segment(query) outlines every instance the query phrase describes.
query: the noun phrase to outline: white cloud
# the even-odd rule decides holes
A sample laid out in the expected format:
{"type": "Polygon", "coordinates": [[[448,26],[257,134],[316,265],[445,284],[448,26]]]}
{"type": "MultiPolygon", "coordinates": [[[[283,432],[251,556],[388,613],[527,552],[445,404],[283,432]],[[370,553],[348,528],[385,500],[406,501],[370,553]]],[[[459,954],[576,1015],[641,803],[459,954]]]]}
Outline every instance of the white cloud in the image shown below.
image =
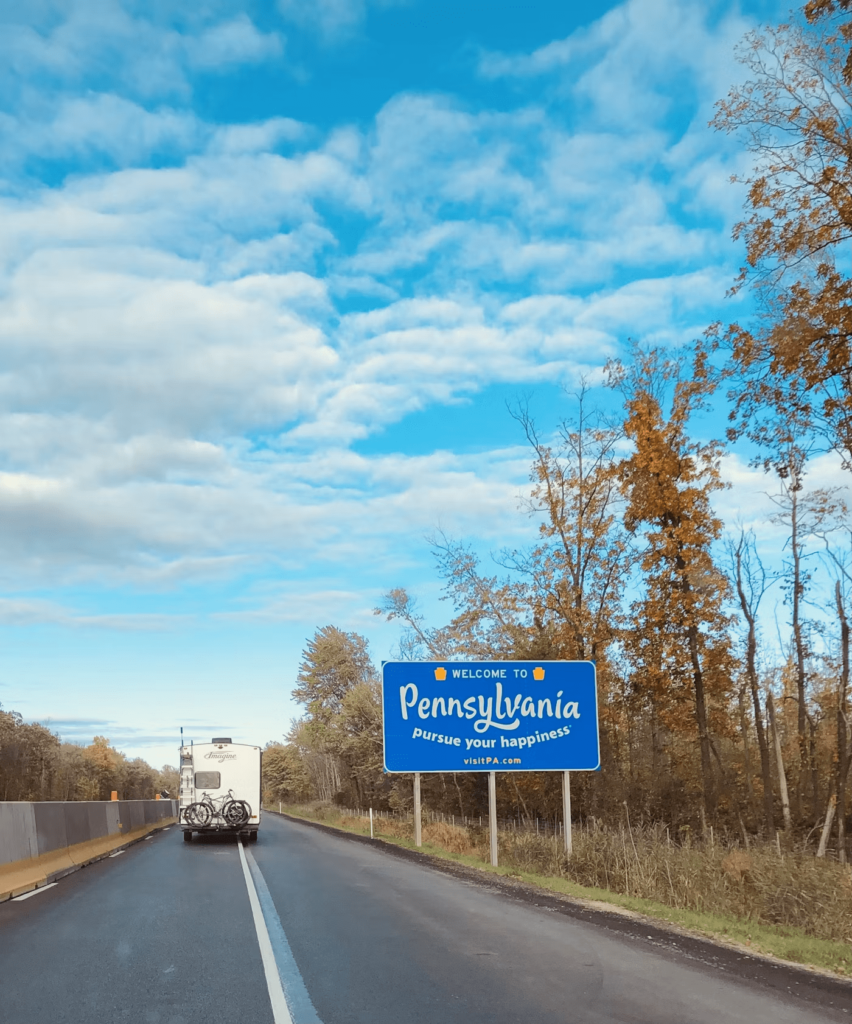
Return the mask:
{"type": "MultiPolygon", "coordinates": [[[[484,550],[526,545],[536,536],[536,520],[518,512],[529,482],[530,451],[493,440],[494,410],[515,389],[549,395],[582,376],[599,383],[602,365],[629,336],[671,344],[691,339],[719,315],[739,255],[728,240],[742,197],[727,181],[745,158],[705,126],[715,101],[738,75],[729,50],[746,23],[734,1],[628,0],[571,36],[527,54],[484,55],[480,71],[502,86],[399,93],[352,124],[327,128],[260,112],[250,87],[217,108],[238,110],[241,123],[213,123],[207,114],[234,87],[314,71],[303,29],[338,47],[357,39],[371,0],[285,0],[253,22],[239,0],[207,0],[191,5],[95,0],[7,4],[0,42],[0,491],[0,618],[13,642],[16,628],[48,627],[51,661],[42,663],[28,633],[6,650],[9,677],[20,680],[22,710],[60,711],[70,734],[88,740],[98,731],[171,760],[178,737],[158,734],[163,705],[189,720],[197,691],[230,698],[235,670],[253,680],[233,733],[253,742],[284,730],[269,717],[298,713],[285,698],[304,637],[327,620],[392,644],[397,632],[370,614],[382,589],[402,583],[428,595],[436,621],[443,617],[426,537],[439,528],[484,550]],[[73,722],[83,692],[110,716],[73,722]],[[57,652],[65,654],[62,689],[52,689],[57,652]],[[140,727],[119,733],[118,717],[140,727]],[[96,650],[100,671],[83,662],[96,650]]],[[[777,558],[785,538],[767,520],[767,479],[730,455],[722,468],[734,487],[715,496],[725,522],[754,524],[766,558],[777,558]]],[[[834,468],[818,460],[808,482],[834,482],[834,468]]],[[[261,105],[293,116],[288,90],[261,105]]],[[[554,398],[540,426],[562,414],[554,398]]],[[[198,738],[221,730],[199,722],[198,738]]],[[[309,98],[321,106],[325,82],[309,98]]]]}
{"type": "Polygon", "coordinates": [[[320,562],[340,565],[367,558],[381,564],[396,545],[430,532],[440,522],[461,535],[474,529],[482,537],[502,537],[527,530],[516,514],[516,493],[527,473],[528,453],[522,449],[460,457],[447,451],[415,458],[402,455],[368,458],[343,449],[314,450],[308,459],[299,451],[284,451],[255,458],[251,452],[232,450],[201,478],[196,464],[190,474],[169,463],[169,450],[164,445],[158,472],[151,466],[128,479],[113,446],[66,461],[63,472],[0,475],[0,561],[5,579],[28,585],[91,582],[159,589],[229,577],[278,560],[301,572],[320,562]]]}
{"type": "Polygon", "coordinates": [[[265,121],[247,124],[225,125],[217,127],[209,149],[213,153],[239,154],[268,152],[275,149],[283,142],[296,142],[302,140],[312,132],[309,126],[289,118],[275,117],[265,121]]]}
{"type": "MultiPolygon", "coordinates": [[[[446,452],[429,459],[356,456],[345,447],[420,410],[498,385],[571,383],[581,374],[591,377],[629,335],[673,344],[697,334],[717,309],[732,272],[717,210],[728,158],[700,142],[692,125],[676,130],[658,118],[624,121],[631,75],[652,93],[667,76],[688,74],[692,93],[706,101],[711,64],[738,24],[677,4],[666,39],[658,33],[664,11],[658,0],[632,0],[568,41],[512,61],[500,74],[561,74],[584,102],[612,106],[609,115],[578,120],[548,94],[506,110],[483,109],[449,96],[407,93],[393,98],[362,128],[344,126],[325,133],[284,116],[245,124],[211,125],[187,108],[191,72],[279,58],[283,42],[225,3],[181,25],[104,0],[98,24],[92,6],[79,2],[51,24],[15,26],[17,75],[50,74],[56,89],[42,110],[28,103],[0,126],[21,169],[32,159],[78,161],[77,174],[48,188],[22,179],[0,204],[5,229],[0,244],[0,454],[0,553],[22,578],[105,579],[162,587],[246,572],[277,558],[304,567],[312,559],[373,558],[443,518],[459,532],[509,534],[527,463],[516,454],[486,453],[472,463],[446,452]],[[673,49],[699,40],[709,49],[674,62],[673,49]],[[95,66],[103,68],[97,90],[89,87],[95,66]],[[151,81],[137,83],[150,60],[151,81]]],[[[286,4],[287,17],[332,35],[358,23],[364,5],[286,4]]]]}
{"type": "Polygon", "coordinates": [[[90,264],[87,253],[63,250],[32,257],[15,273],[0,311],[0,329],[7,340],[0,358],[0,394],[8,407],[23,413],[59,406],[92,417],[107,417],[123,432],[143,430],[154,421],[166,432],[221,435],[249,429],[274,428],[314,408],[316,389],[339,359],[319,330],[293,312],[294,304],[322,302],[323,288],[306,275],[261,276],[206,286],[188,279],[152,278],[90,264]]]}
{"type": "Polygon", "coordinates": [[[34,157],[52,160],[86,159],[95,154],[109,157],[121,166],[149,160],[152,154],[181,156],[209,132],[192,114],[168,108],[150,111],[130,101],[111,94],[94,94],[81,97],[60,99],[50,120],[0,117],[0,135],[7,160],[25,161],[34,157]]]}
{"type": "Polygon", "coordinates": [[[716,0],[700,5],[659,0],[626,0],[563,40],[554,40],[530,53],[507,54],[483,51],[479,64],[480,73],[487,78],[529,78],[557,73],[566,78],[577,93],[591,103],[597,116],[603,115],[605,122],[628,114],[656,119],[668,109],[665,93],[673,97],[672,81],[686,70],[692,80],[680,80],[690,88],[724,90],[732,80],[734,46],[754,23],[735,9],[716,0]]]}
{"type": "Polygon", "coordinates": [[[232,20],[220,23],[208,28],[195,37],[188,37],[185,44],[188,58],[192,66],[213,71],[225,70],[234,65],[259,62],[278,57],[283,53],[283,41],[278,33],[260,33],[245,13],[241,12],[232,20]]]}
{"type": "Polygon", "coordinates": [[[77,629],[94,629],[127,632],[170,630],[185,624],[186,617],[144,613],[112,614],[85,614],[50,601],[37,599],[0,598],[0,624],[8,626],[27,626],[44,625],[59,626],[77,629]]]}
{"type": "Polygon", "coordinates": [[[169,96],[186,99],[191,93],[186,71],[193,68],[214,71],[281,57],[284,39],[277,33],[261,33],[243,10],[228,11],[243,4],[228,2],[220,5],[202,4],[182,13],[168,5],[143,5],[135,12],[119,0],[71,0],[67,3],[44,5],[19,5],[19,17],[5,24],[0,40],[0,93],[30,102],[28,91],[20,86],[37,77],[43,102],[55,88],[107,88],[126,91],[135,98],[147,100],[169,96]]]}
{"type": "Polygon", "coordinates": [[[368,594],[361,590],[326,588],[318,581],[309,588],[275,588],[281,592],[274,594],[264,594],[260,601],[250,598],[242,600],[248,607],[219,614],[217,618],[227,621],[274,623],[302,623],[308,628],[322,622],[346,621],[350,624],[357,620],[364,624],[372,624],[373,607],[379,602],[380,594],[368,594]]]}
{"type": "Polygon", "coordinates": [[[336,36],[349,30],[360,23],[364,16],[367,6],[365,0],[278,0],[278,7],[284,16],[298,24],[311,27],[328,36],[336,36]]]}
{"type": "Polygon", "coordinates": [[[278,0],[278,7],[285,18],[301,26],[317,32],[328,41],[339,41],[349,35],[361,25],[370,6],[384,8],[403,5],[409,0],[278,0]]]}

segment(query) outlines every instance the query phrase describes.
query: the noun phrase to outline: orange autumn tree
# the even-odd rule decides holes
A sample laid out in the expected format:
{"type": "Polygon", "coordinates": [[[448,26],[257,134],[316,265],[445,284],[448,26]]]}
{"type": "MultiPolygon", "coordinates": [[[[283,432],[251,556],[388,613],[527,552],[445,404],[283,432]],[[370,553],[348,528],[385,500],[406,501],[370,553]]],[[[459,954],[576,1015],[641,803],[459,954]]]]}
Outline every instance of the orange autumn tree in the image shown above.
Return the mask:
{"type": "Polygon", "coordinates": [[[87,798],[91,800],[108,800],[113,790],[120,790],[121,769],[124,757],[110,745],[110,740],[102,736],[95,736],[91,744],[82,751],[86,769],[86,779],[89,789],[87,798]]]}
{"type": "Polygon", "coordinates": [[[633,603],[633,628],[628,632],[627,647],[636,666],[636,685],[648,699],[652,713],[670,733],[682,733],[692,719],[700,756],[700,816],[704,824],[707,812],[715,812],[719,793],[713,770],[713,756],[723,769],[711,735],[728,731],[731,657],[728,630],[730,620],[723,610],[730,584],[714,563],[712,547],[721,534],[721,523],[712,510],[710,496],[722,487],[718,465],[721,452],[719,443],[693,441],[687,433],[691,416],[704,409],[716,385],[704,350],[697,346],[690,364],[680,357],[667,357],[658,349],[644,350],[634,345],[630,362],[611,361],[607,367],[609,385],[622,393],[625,406],[625,432],[634,449],[619,465],[626,501],[625,526],[646,540],[641,562],[645,592],[633,603]]]}
{"type": "Polygon", "coordinates": [[[791,23],[747,34],[737,56],[750,76],[718,104],[713,127],[742,138],[753,157],[753,172],[739,180],[748,186],[745,217],[733,234],[746,242],[746,261],[733,290],[751,286],[759,305],[753,326],[731,325],[726,334],[739,380],[733,417],[739,431],[758,431],[761,418],[780,409],[819,432],[842,457],[848,469],[852,466],[852,280],[848,271],[852,249],[852,22],[846,0],[812,0],[791,23]]]}
{"type": "MultiPolygon", "coordinates": [[[[738,55],[749,77],[718,104],[714,127],[743,139],[753,158],[751,174],[741,179],[748,187],[745,217],[734,231],[746,243],[746,260],[734,290],[752,285],[759,313],[749,327],[734,323],[717,340],[728,344],[732,355],[733,437],[746,434],[762,448],[764,467],[775,469],[787,487],[792,565],[789,588],[797,685],[798,778],[795,796],[799,819],[803,812],[803,789],[808,779],[811,821],[819,815],[818,774],[812,752],[814,724],[810,718],[805,643],[799,609],[808,577],[801,570],[797,498],[807,450],[835,449],[847,469],[852,469],[852,180],[852,3],[848,0],[810,0],[789,23],[748,34],[738,55]]],[[[838,607],[838,629],[845,636],[845,609],[838,607]]],[[[846,744],[844,726],[838,739],[838,757],[842,758],[846,744]]],[[[845,699],[838,698],[838,716],[844,714],[845,699]]]]}

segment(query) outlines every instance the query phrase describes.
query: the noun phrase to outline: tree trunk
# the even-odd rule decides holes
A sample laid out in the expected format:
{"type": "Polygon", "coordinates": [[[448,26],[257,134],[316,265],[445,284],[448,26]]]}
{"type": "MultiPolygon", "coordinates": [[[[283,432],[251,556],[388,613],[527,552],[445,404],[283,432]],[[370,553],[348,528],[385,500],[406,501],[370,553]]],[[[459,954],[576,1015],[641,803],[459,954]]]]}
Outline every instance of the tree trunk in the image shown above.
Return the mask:
{"type": "MultiPolygon", "coordinates": [[[[797,695],[797,732],[799,755],[799,771],[796,790],[797,802],[797,816],[801,819],[803,815],[803,800],[805,783],[810,774],[809,767],[805,694],[806,685],[805,648],[801,622],[801,600],[804,590],[801,569],[801,544],[799,538],[799,509],[798,496],[801,485],[797,468],[791,465],[789,491],[790,496],[791,548],[793,559],[792,626],[795,656],[795,668],[797,695]]],[[[816,793],[811,792],[811,805],[813,817],[817,815],[816,793]]]]}
{"type": "MultiPolygon", "coordinates": [[[[714,814],[715,806],[710,745],[707,724],[706,703],[703,672],[700,657],[697,626],[692,621],[686,629],[692,670],[696,720],[699,740],[702,782],[702,802],[700,807],[702,826],[702,832],[706,831],[706,815],[708,810],[714,814]]],[[[675,562],[681,577],[680,589],[686,599],[692,589],[685,572],[687,563],[680,552],[675,562]]]]}
{"type": "Polygon", "coordinates": [[[651,704],[650,717],[651,740],[652,756],[652,776],[655,781],[660,778],[660,755],[658,725],[658,718],[656,710],[656,703],[651,695],[650,706],[651,704]]]}
{"type": "Polygon", "coordinates": [[[767,698],[767,708],[771,732],[773,739],[777,765],[779,784],[779,791],[781,799],[785,831],[789,833],[792,827],[789,798],[780,737],[777,727],[773,694],[769,692],[767,698]]]}
{"type": "Polygon", "coordinates": [[[842,864],[846,863],[845,819],[846,815],[846,783],[851,754],[848,735],[847,701],[850,666],[850,631],[840,581],[835,582],[835,599],[841,630],[841,670],[838,691],[837,728],[837,778],[836,785],[837,795],[838,843],[839,859],[842,864]]]}
{"type": "Polygon", "coordinates": [[[826,851],[828,838],[831,830],[836,804],[836,795],[832,794],[827,807],[825,819],[816,855],[817,858],[824,858],[826,851]]]}
{"type": "Polygon", "coordinates": [[[741,609],[748,625],[746,656],[746,674],[752,698],[755,727],[758,743],[761,765],[761,775],[763,786],[763,805],[764,819],[767,838],[771,839],[775,830],[773,793],[769,745],[766,737],[761,706],[759,683],[756,660],[757,641],[756,636],[756,607],[747,598],[743,584],[742,565],[742,550],[743,538],[735,551],[736,587],[741,609]]]}
{"type": "Polygon", "coordinates": [[[739,687],[738,696],[738,704],[744,756],[744,765],[747,788],[749,796],[749,802],[755,821],[759,818],[752,770],[751,759],[748,737],[748,726],[746,709],[745,686],[739,687]]]}
{"type": "Polygon", "coordinates": [[[527,806],[523,798],[517,785],[517,781],[514,773],[510,773],[511,780],[523,814],[525,822],[531,820],[527,806]]]}
{"type": "Polygon", "coordinates": [[[847,719],[841,708],[838,708],[837,720],[838,742],[837,787],[837,808],[838,854],[840,863],[845,864],[847,859],[846,854],[845,822],[846,814],[846,777],[848,769],[849,755],[847,748],[847,738],[848,732],[847,719]]]}
{"type": "Polygon", "coordinates": [[[457,773],[453,772],[453,780],[457,795],[460,810],[460,814],[464,819],[464,806],[461,789],[458,780],[457,773]]]}
{"type": "Polygon", "coordinates": [[[767,838],[771,838],[775,831],[774,812],[774,797],[771,773],[771,761],[768,741],[762,715],[759,687],[756,671],[753,664],[749,679],[761,762],[761,773],[763,785],[763,802],[764,816],[767,838]]]}
{"type": "Polygon", "coordinates": [[[715,758],[717,763],[723,791],[730,799],[739,820],[742,826],[742,814],[740,804],[735,786],[729,777],[717,748],[711,737],[708,738],[712,753],[715,758]]]}
{"type": "MultiPolygon", "coordinates": [[[[811,789],[813,803],[815,807],[819,805],[820,801],[820,792],[816,745],[816,725],[812,715],[808,714],[807,718],[809,734],[808,751],[808,759],[811,789]]],[[[831,792],[831,786],[828,791],[831,792]]]]}
{"type": "Polygon", "coordinates": [[[696,717],[699,737],[703,788],[702,793],[702,826],[706,825],[706,811],[715,811],[714,802],[714,793],[709,736],[707,726],[706,705],[703,674],[699,655],[697,631],[695,625],[690,625],[688,633],[690,656],[692,662],[696,717]]]}

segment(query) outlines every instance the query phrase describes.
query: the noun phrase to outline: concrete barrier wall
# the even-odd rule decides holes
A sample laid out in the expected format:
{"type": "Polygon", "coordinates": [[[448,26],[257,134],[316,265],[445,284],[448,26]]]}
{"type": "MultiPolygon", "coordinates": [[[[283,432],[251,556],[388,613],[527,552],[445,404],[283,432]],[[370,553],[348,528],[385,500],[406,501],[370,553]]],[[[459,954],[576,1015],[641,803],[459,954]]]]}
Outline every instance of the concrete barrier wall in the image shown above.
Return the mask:
{"type": "Polygon", "coordinates": [[[178,804],[175,800],[135,800],[131,801],[71,802],[0,802],[0,866],[39,856],[105,837],[127,835],[167,819],[177,818],[178,804]]]}
{"type": "Polygon", "coordinates": [[[0,864],[9,863],[38,855],[38,842],[33,803],[0,802],[0,864]]]}
{"type": "Polygon", "coordinates": [[[137,801],[44,803],[0,802],[0,902],[47,884],[102,858],[120,847],[144,838],[159,827],[177,820],[178,802],[173,800],[145,800],[137,801]]]}

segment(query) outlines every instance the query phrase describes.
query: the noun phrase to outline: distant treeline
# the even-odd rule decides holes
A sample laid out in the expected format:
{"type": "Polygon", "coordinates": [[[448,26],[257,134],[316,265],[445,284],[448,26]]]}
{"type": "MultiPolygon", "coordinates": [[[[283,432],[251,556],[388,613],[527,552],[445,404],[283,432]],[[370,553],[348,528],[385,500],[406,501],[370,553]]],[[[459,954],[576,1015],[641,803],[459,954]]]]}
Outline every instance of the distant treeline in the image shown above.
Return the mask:
{"type": "Polygon", "coordinates": [[[24,722],[21,715],[14,711],[4,711],[0,705],[0,801],[46,801],[109,800],[113,791],[117,791],[120,799],[151,799],[159,792],[176,798],[178,794],[178,771],[168,765],[157,771],[140,758],[130,759],[111,746],[108,739],[97,735],[89,746],[60,741],[60,737],[41,724],[24,722]]]}

